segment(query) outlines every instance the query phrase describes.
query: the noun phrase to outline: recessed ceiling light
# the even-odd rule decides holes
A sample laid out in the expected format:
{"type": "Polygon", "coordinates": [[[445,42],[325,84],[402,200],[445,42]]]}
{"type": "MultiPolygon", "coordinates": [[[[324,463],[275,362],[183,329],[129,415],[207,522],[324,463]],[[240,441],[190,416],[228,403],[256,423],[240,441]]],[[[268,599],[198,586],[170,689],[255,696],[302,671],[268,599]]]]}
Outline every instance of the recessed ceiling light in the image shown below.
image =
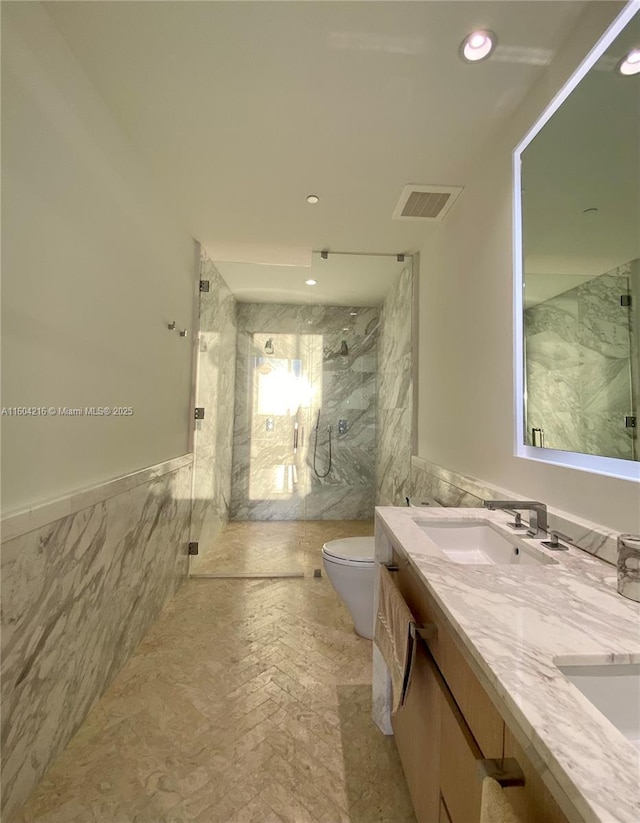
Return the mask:
{"type": "Polygon", "coordinates": [[[314,279],[308,279],[305,281],[306,285],[313,286],[317,284],[317,281],[314,279]]]}
{"type": "Polygon", "coordinates": [[[350,316],[357,316],[357,311],[351,311],[349,312],[350,316]]]}
{"type": "Polygon", "coordinates": [[[492,31],[486,30],[480,30],[472,32],[462,42],[459,49],[459,53],[463,60],[470,62],[478,62],[487,59],[494,49],[497,43],[497,37],[492,31]]]}
{"type": "Polygon", "coordinates": [[[306,202],[310,204],[317,204],[319,201],[319,197],[315,195],[311,194],[306,197],[306,202]]]}
{"type": "Polygon", "coordinates": [[[624,76],[630,76],[640,73],[640,48],[635,48],[622,58],[617,65],[616,68],[619,73],[624,76]]]}
{"type": "Polygon", "coordinates": [[[351,329],[348,327],[343,327],[343,332],[347,332],[351,329]]]}

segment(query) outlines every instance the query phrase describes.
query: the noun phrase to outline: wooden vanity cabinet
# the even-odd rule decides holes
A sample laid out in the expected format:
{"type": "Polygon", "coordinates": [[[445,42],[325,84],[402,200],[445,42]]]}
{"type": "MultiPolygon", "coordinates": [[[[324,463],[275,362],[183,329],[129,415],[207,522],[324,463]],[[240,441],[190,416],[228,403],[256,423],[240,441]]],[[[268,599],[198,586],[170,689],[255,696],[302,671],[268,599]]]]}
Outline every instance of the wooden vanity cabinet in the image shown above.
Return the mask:
{"type": "Polygon", "coordinates": [[[515,756],[525,775],[525,786],[507,790],[510,801],[524,823],[569,823],[507,727],[502,717],[457,646],[444,616],[418,576],[402,557],[396,556],[393,562],[399,567],[393,579],[418,623],[436,625],[438,634],[425,645],[418,641],[411,682],[405,703],[392,718],[392,726],[418,823],[480,823],[481,783],[478,770],[478,760],[515,756]]]}
{"type": "Polygon", "coordinates": [[[412,676],[411,685],[404,705],[392,719],[395,738],[401,757],[403,768],[418,821],[438,821],[440,805],[440,695],[434,674],[422,646],[418,643],[412,676]]]}

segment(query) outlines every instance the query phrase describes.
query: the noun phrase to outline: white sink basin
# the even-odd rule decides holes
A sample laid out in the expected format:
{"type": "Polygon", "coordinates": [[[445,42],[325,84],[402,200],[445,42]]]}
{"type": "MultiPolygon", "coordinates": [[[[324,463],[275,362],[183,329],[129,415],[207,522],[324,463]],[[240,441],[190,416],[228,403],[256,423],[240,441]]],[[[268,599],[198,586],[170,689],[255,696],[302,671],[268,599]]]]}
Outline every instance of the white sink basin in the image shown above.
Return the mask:
{"type": "Polygon", "coordinates": [[[640,750],[640,663],[626,664],[582,665],[560,665],[559,669],[582,693],[634,746],[640,750]]]}
{"type": "Polygon", "coordinates": [[[445,555],[450,560],[457,563],[475,565],[528,565],[551,564],[558,562],[533,548],[521,548],[501,535],[488,524],[480,524],[467,521],[435,523],[423,520],[414,521],[445,555]]]}

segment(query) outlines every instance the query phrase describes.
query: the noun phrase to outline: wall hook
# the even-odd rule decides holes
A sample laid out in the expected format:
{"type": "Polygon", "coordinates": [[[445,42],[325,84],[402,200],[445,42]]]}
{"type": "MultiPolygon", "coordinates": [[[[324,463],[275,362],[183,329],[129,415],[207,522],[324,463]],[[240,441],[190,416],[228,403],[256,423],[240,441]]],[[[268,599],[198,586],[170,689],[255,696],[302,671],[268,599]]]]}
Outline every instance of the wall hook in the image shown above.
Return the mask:
{"type": "Polygon", "coordinates": [[[184,329],[179,332],[180,337],[186,338],[187,336],[187,329],[184,329]]]}
{"type": "Polygon", "coordinates": [[[169,330],[175,330],[176,328],[176,322],[175,320],[171,322],[167,326],[169,330]]]}

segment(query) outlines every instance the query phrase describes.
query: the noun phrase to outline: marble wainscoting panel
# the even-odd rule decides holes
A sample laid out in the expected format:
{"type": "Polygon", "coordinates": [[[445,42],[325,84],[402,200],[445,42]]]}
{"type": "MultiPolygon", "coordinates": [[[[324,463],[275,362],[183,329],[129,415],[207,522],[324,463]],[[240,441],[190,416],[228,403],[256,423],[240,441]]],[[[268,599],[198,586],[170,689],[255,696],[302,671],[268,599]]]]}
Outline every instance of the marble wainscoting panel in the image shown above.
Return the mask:
{"type": "MultiPolygon", "coordinates": [[[[432,498],[445,507],[462,508],[468,507],[475,508],[483,506],[483,501],[489,499],[527,499],[522,495],[440,466],[423,458],[414,455],[411,459],[411,496],[418,499],[422,496],[432,498]]],[[[558,509],[548,507],[549,529],[556,529],[573,538],[576,547],[613,565],[617,564],[617,532],[558,509]]],[[[523,520],[527,520],[527,513],[523,512],[523,520]]]]}
{"type": "MultiPolygon", "coordinates": [[[[411,457],[411,497],[418,499],[422,497],[434,499],[442,505],[448,507],[477,507],[482,506],[484,498],[468,489],[465,476],[459,475],[458,485],[453,482],[454,473],[447,472],[449,479],[444,479],[445,470],[416,456],[411,457]]],[[[476,492],[480,491],[474,485],[476,492]]]]}
{"type": "Polygon", "coordinates": [[[64,497],[34,505],[27,508],[6,514],[2,518],[0,526],[2,544],[32,530],[34,530],[118,495],[131,490],[137,486],[147,484],[151,481],[184,467],[191,467],[193,460],[193,454],[186,454],[143,469],[106,481],[98,485],[79,490],[64,497]]]}
{"type": "Polygon", "coordinates": [[[412,325],[414,281],[411,266],[405,268],[386,298],[381,312],[378,354],[378,369],[377,400],[378,416],[376,478],[376,505],[401,505],[410,492],[411,453],[413,442],[413,360],[412,350],[413,334],[412,325]]]}
{"type": "Polygon", "coordinates": [[[2,660],[3,820],[10,821],[54,759],[81,724],[92,705],[108,686],[187,575],[192,476],[190,465],[155,478],[122,493],[5,542],[2,551],[2,660]]]}
{"type": "Polygon", "coordinates": [[[317,519],[360,519],[372,517],[376,418],[376,392],[378,311],[372,308],[254,304],[237,304],[238,335],[231,514],[234,520],[257,519],[281,520],[313,517],[317,519]],[[314,453],[318,474],[325,474],[329,464],[328,425],[331,429],[331,470],[326,478],[319,478],[314,470],[314,453]],[[341,435],[338,430],[340,420],[346,421],[346,431],[341,435]],[[264,348],[270,340],[274,354],[268,355],[264,348]],[[342,354],[342,340],[347,344],[348,354],[342,354]],[[320,424],[316,435],[316,423],[320,411],[320,424]]]}
{"type": "Polygon", "coordinates": [[[627,264],[526,310],[525,315],[527,357],[528,437],[533,427],[544,429],[545,447],[633,460],[637,430],[624,426],[624,416],[632,413],[634,386],[632,318],[633,309],[621,305],[621,295],[630,293],[631,264],[627,264]]]}
{"type": "Polygon", "coordinates": [[[196,423],[194,446],[194,482],[191,539],[200,543],[200,554],[192,559],[192,569],[196,570],[213,547],[216,539],[229,518],[231,491],[235,381],[236,373],[236,301],[224,280],[204,250],[201,249],[200,279],[209,281],[209,292],[200,292],[198,375],[195,404],[205,408],[205,419],[196,423]]]}

